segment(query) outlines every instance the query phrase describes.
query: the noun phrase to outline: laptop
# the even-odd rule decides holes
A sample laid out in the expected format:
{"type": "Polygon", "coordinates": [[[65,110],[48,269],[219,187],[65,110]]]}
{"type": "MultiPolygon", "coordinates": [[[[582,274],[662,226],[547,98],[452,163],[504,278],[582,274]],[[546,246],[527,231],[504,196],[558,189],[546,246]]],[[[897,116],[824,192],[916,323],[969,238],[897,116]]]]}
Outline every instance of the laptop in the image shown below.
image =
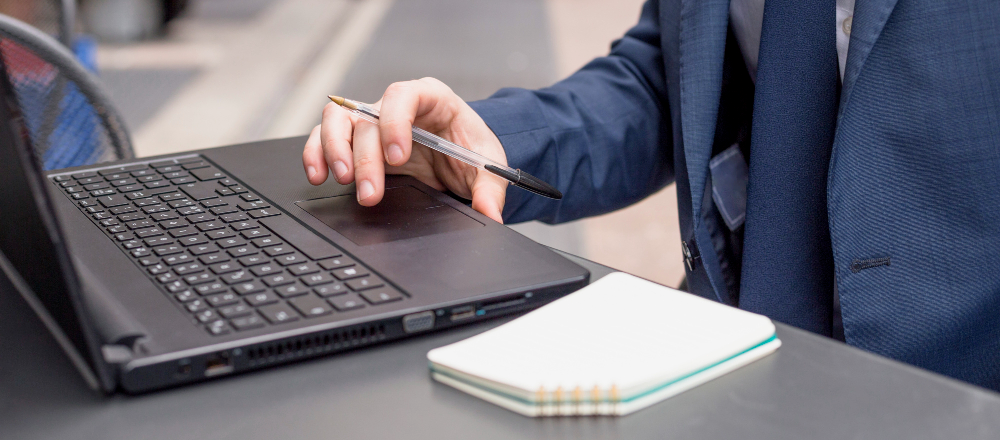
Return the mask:
{"type": "Polygon", "coordinates": [[[107,392],[139,393],[260,369],[372,345],[535,308],[586,285],[590,274],[582,267],[410,177],[387,176],[384,201],[370,209],[357,204],[353,187],[330,182],[314,187],[301,175],[301,147],[305,138],[284,139],[44,172],[33,154],[7,73],[0,63],[0,213],[0,267],[57,340],[91,387],[107,392]]]}

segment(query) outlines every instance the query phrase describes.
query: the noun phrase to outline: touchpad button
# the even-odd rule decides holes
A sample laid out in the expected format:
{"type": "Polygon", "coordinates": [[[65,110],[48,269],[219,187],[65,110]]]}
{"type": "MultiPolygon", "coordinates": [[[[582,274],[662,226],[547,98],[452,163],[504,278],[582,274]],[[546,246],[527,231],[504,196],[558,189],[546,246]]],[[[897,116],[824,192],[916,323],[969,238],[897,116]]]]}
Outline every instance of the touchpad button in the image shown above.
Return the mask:
{"type": "Polygon", "coordinates": [[[328,226],[358,245],[363,246],[438,234],[446,232],[485,226],[450,206],[411,186],[388,188],[381,202],[372,208],[359,205],[354,194],[295,202],[298,206],[328,226]]]}

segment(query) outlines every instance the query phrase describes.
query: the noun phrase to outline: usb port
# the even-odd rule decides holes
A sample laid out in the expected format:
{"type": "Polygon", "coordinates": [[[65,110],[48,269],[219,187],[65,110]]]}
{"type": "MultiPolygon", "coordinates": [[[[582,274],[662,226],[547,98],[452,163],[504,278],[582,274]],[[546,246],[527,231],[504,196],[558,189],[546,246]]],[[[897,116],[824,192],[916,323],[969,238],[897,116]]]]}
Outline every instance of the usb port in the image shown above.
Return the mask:
{"type": "Polygon", "coordinates": [[[475,306],[464,306],[452,309],[450,319],[452,321],[457,321],[466,319],[471,318],[475,316],[475,306]]]}
{"type": "Polygon", "coordinates": [[[233,361],[232,360],[227,352],[220,352],[208,356],[206,362],[205,377],[211,377],[230,373],[234,371],[233,361]]]}

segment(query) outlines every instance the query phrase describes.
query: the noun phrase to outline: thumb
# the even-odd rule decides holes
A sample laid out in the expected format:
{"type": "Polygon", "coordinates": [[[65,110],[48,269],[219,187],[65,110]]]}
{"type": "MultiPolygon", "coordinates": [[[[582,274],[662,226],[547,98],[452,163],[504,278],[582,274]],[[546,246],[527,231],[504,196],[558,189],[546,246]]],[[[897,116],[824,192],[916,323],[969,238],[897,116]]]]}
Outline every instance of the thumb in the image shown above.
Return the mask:
{"type": "Polygon", "coordinates": [[[506,190],[509,183],[502,178],[493,174],[483,170],[479,170],[472,187],[472,208],[481,213],[502,224],[502,210],[505,202],[506,190]]]}

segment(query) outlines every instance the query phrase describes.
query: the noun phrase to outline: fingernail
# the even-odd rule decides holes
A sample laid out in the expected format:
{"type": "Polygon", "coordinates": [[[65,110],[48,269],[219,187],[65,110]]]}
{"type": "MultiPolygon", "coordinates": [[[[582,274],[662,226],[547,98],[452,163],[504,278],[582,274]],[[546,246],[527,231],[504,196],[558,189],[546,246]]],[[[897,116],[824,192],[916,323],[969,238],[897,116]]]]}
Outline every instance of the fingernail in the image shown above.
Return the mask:
{"type": "Polygon", "coordinates": [[[307,169],[307,175],[310,180],[315,176],[316,172],[316,171],[315,167],[311,166],[308,166],[307,169]]]}
{"type": "Polygon", "coordinates": [[[336,175],[338,180],[342,180],[348,171],[346,165],[341,161],[335,161],[333,165],[333,170],[336,175]]]}
{"type": "Polygon", "coordinates": [[[357,183],[357,195],[359,201],[365,200],[373,195],[375,191],[374,187],[370,181],[363,180],[357,183]]]}
{"type": "Polygon", "coordinates": [[[388,162],[392,165],[396,165],[403,160],[403,153],[399,145],[395,144],[390,144],[388,147],[387,156],[388,162]]]}

